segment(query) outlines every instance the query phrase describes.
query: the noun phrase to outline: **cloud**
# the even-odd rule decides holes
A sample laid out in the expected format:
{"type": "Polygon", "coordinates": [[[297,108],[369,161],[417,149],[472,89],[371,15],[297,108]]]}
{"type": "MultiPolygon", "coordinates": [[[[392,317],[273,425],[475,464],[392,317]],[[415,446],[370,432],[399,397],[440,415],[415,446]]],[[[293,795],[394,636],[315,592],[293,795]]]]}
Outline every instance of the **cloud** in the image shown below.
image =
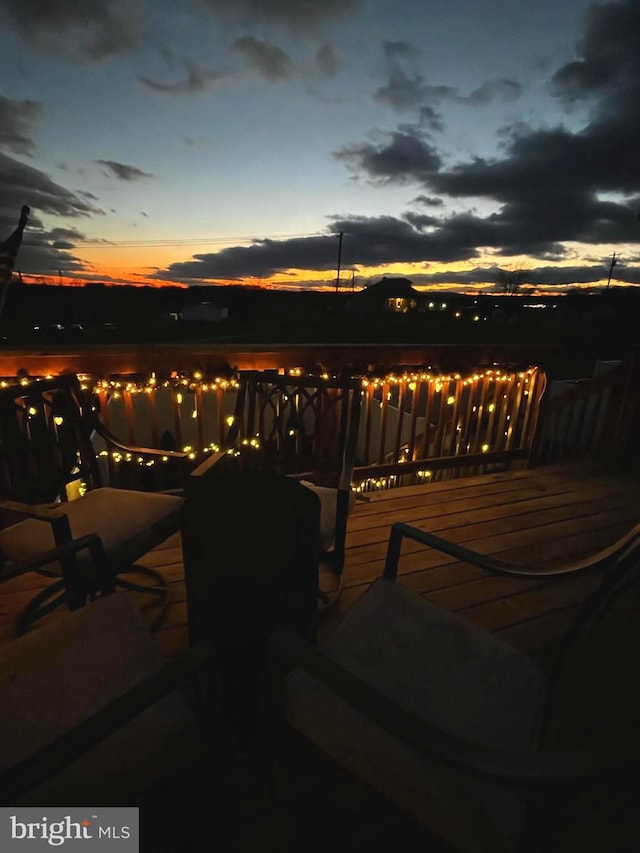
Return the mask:
{"type": "Polygon", "coordinates": [[[388,105],[397,112],[407,112],[423,105],[438,105],[442,100],[458,98],[457,91],[454,87],[446,86],[429,86],[420,74],[409,75],[400,68],[393,68],[389,75],[388,82],[373,93],[373,100],[388,105]]]}
{"type": "MultiPolygon", "coordinates": [[[[500,134],[501,158],[477,158],[443,169],[436,156],[426,169],[419,156],[405,157],[402,151],[419,152],[424,144],[424,134],[405,124],[397,129],[403,134],[401,150],[387,143],[353,145],[337,153],[337,158],[377,183],[412,182],[424,189],[427,198],[434,194],[462,200],[485,199],[498,204],[500,210],[485,217],[463,212],[439,223],[439,236],[457,241],[461,247],[492,247],[502,254],[528,254],[545,260],[565,257],[565,244],[571,241],[594,245],[638,242],[637,212],[640,207],[640,170],[637,165],[640,142],[640,5],[637,0],[627,0],[597,7],[589,16],[586,34],[579,47],[578,60],[562,67],[553,77],[553,87],[560,98],[590,97],[592,109],[589,121],[577,132],[563,126],[534,128],[522,123],[504,128],[500,134]],[[602,197],[613,192],[626,201],[608,201],[602,197]]],[[[421,78],[395,75],[395,85],[383,97],[402,105],[402,96],[418,101],[421,95],[482,104],[489,98],[516,98],[520,88],[512,80],[488,81],[464,98],[454,91],[435,92],[421,78]]]]}
{"type": "Polygon", "coordinates": [[[232,47],[243,55],[250,66],[271,82],[280,82],[291,78],[293,74],[293,63],[290,57],[277,45],[251,36],[242,36],[232,41],[232,47]]]}
{"type": "Polygon", "coordinates": [[[578,58],[559,69],[552,78],[552,86],[560,96],[571,100],[601,93],[615,86],[619,92],[627,92],[631,89],[636,90],[640,73],[640,4],[635,0],[620,2],[592,6],[587,13],[584,35],[578,46],[578,58]]]}
{"type": "Polygon", "coordinates": [[[201,0],[211,11],[222,19],[243,25],[258,23],[284,27],[297,34],[315,31],[335,21],[340,21],[357,13],[362,7],[362,0],[295,0],[233,0],[201,0]]]}
{"type": "MultiPolygon", "coordinates": [[[[563,289],[570,285],[595,284],[607,279],[609,267],[607,263],[579,266],[547,266],[522,269],[523,292],[529,286],[535,288],[555,287],[563,289]]],[[[469,270],[462,269],[433,273],[421,273],[410,276],[413,283],[421,286],[436,285],[469,286],[487,284],[492,285],[492,290],[499,291],[502,284],[503,268],[497,265],[489,267],[475,267],[469,270]]],[[[640,269],[632,267],[616,267],[616,280],[628,284],[640,284],[640,269]]]]}
{"type": "Polygon", "coordinates": [[[169,46],[165,44],[158,46],[158,51],[161,57],[167,66],[173,67],[175,63],[176,57],[175,51],[169,46]]]}
{"type": "Polygon", "coordinates": [[[28,100],[12,100],[0,95],[0,149],[20,155],[31,155],[34,145],[31,135],[34,125],[42,112],[42,107],[39,102],[28,100]]]}
{"type": "Polygon", "coordinates": [[[39,272],[51,270],[80,270],[84,268],[83,261],[63,250],[71,247],[73,242],[84,239],[83,235],[75,229],[67,227],[45,228],[40,216],[44,214],[68,218],[83,217],[103,213],[86,200],[57,184],[41,171],[0,153],[0,231],[1,239],[5,239],[16,227],[21,207],[25,204],[32,208],[18,258],[16,268],[26,272],[39,272]]]}
{"type": "Polygon", "coordinates": [[[321,76],[328,77],[333,77],[339,69],[340,63],[335,50],[330,43],[326,43],[317,50],[315,58],[315,63],[316,69],[321,76]]]}
{"type": "Polygon", "coordinates": [[[156,274],[159,279],[185,281],[242,279],[249,277],[267,278],[276,274],[283,274],[292,269],[327,271],[335,268],[337,245],[336,233],[344,232],[343,251],[344,265],[372,266],[402,262],[420,262],[426,259],[450,261],[472,257],[475,253],[472,248],[461,249],[455,241],[425,232],[407,220],[389,216],[374,217],[335,217],[329,234],[325,235],[276,241],[272,240],[259,240],[248,246],[229,247],[216,253],[198,254],[190,260],[176,263],[156,274]]]}
{"type": "Polygon", "coordinates": [[[186,79],[171,83],[162,83],[141,75],[137,78],[144,86],[155,91],[171,95],[192,94],[199,94],[207,91],[214,87],[218,82],[229,75],[210,69],[205,68],[186,60],[187,75],[186,79]]]}
{"type": "Polygon", "coordinates": [[[415,197],[411,202],[412,203],[430,206],[443,206],[443,199],[436,197],[427,196],[422,194],[415,197]]]}
{"type": "Polygon", "coordinates": [[[414,58],[419,55],[419,51],[410,43],[404,40],[399,40],[395,41],[389,40],[385,40],[382,44],[382,49],[385,56],[388,61],[393,62],[400,58],[405,59],[414,58]]]}
{"type": "Polygon", "coordinates": [[[435,148],[418,135],[398,132],[387,133],[384,140],[379,144],[365,143],[359,145],[345,146],[334,153],[335,159],[345,162],[348,168],[363,172],[373,181],[379,183],[404,183],[411,180],[426,180],[431,173],[437,171],[441,164],[441,160],[435,148]]]}
{"type": "Polygon", "coordinates": [[[485,81],[468,95],[462,95],[457,88],[445,85],[432,85],[427,83],[424,77],[417,73],[409,74],[399,67],[392,67],[386,84],[377,88],[372,96],[375,101],[388,105],[397,112],[406,112],[419,107],[436,107],[445,102],[482,106],[497,101],[507,103],[515,101],[522,95],[523,87],[518,81],[502,78],[485,81]]]}
{"type": "Polygon", "coordinates": [[[14,218],[24,204],[28,205],[33,211],[67,217],[87,216],[103,212],[77,195],[57,184],[41,171],[0,153],[0,209],[4,212],[8,212],[10,219],[14,218]]]}
{"type": "Polygon", "coordinates": [[[107,57],[131,52],[139,46],[140,36],[141,10],[137,2],[129,0],[29,0],[0,0],[0,13],[29,45],[75,62],[90,62],[99,61],[107,57]]]}
{"type": "Polygon", "coordinates": [[[493,80],[485,81],[466,97],[459,98],[459,100],[468,102],[473,105],[484,105],[496,101],[507,103],[517,100],[521,95],[524,87],[517,81],[503,78],[493,80]]]}
{"type": "Polygon", "coordinates": [[[107,169],[106,175],[126,181],[132,181],[144,178],[151,178],[155,176],[150,173],[147,173],[136,167],[109,160],[96,159],[94,162],[103,166],[107,169]]]}

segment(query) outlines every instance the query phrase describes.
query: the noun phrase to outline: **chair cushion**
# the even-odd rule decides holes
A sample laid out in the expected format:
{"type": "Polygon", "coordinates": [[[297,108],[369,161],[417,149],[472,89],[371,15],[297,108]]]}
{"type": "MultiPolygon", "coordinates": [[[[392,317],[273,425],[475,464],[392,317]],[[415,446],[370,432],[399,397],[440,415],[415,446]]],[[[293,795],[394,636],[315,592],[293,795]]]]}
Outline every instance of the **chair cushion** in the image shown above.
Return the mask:
{"type": "MultiPolygon", "coordinates": [[[[323,650],[338,662],[408,710],[433,725],[478,744],[512,752],[528,751],[537,747],[544,694],[544,677],[536,662],[511,647],[395,583],[381,579],[374,583],[323,645],[323,650]]],[[[464,849],[500,851],[513,849],[523,825],[527,801],[522,791],[471,777],[414,753],[305,673],[296,670],[288,677],[287,716],[291,724],[341,765],[385,795],[455,847],[464,849]]]]}
{"type": "MultiPolygon", "coordinates": [[[[320,528],[321,546],[323,550],[327,550],[334,544],[336,525],[338,489],[324,486],[319,486],[306,480],[300,480],[301,484],[315,493],[320,498],[321,508],[320,528]]],[[[349,507],[348,512],[351,513],[356,501],[356,494],[351,490],[349,500],[349,507]]]]}
{"type": "MultiPolygon", "coordinates": [[[[3,646],[0,652],[0,768],[10,768],[55,739],[161,668],[163,659],[130,594],[119,592],[99,599],[3,646]]],[[[148,782],[149,767],[160,776],[171,744],[181,751],[186,745],[184,737],[193,725],[192,715],[181,695],[176,692],[168,695],[128,723],[56,776],[56,781],[42,784],[36,799],[42,801],[69,791],[74,798],[86,796],[88,802],[98,792],[126,800],[127,796],[148,782]]]]}
{"type": "MultiPolygon", "coordinates": [[[[164,494],[103,487],[88,492],[77,500],[54,506],[68,516],[73,539],[95,532],[101,539],[109,564],[115,569],[133,563],[180,527],[180,513],[184,498],[164,494]]],[[[0,550],[7,560],[20,563],[55,546],[50,523],[34,519],[27,519],[0,531],[0,550]]],[[[85,550],[78,553],[78,563],[90,560],[89,553],[85,550]]]]}

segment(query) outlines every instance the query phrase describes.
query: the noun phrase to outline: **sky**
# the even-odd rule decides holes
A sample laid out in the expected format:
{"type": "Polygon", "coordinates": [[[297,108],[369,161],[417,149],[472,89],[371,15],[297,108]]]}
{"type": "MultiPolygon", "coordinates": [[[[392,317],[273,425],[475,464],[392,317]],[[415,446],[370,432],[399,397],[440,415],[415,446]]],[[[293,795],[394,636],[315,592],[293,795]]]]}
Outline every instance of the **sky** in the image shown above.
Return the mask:
{"type": "Polygon", "coordinates": [[[247,0],[0,0],[0,240],[14,229],[23,203],[32,208],[17,265],[27,281],[260,285],[277,288],[335,288],[340,250],[341,287],[364,287],[386,275],[408,277],[419,289],[498,292],[506,280],[553,292],[605,286],[614,254],[613,285],[640,283],[640,0],[594,3],[579,0],[247,0]]]}

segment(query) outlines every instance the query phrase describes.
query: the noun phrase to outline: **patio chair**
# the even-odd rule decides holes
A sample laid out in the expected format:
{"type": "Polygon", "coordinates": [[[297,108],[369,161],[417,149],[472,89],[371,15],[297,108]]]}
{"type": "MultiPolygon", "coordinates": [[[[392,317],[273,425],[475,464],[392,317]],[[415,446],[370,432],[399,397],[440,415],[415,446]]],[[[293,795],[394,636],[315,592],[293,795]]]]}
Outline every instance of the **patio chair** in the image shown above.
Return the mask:
{"type": "MultiPolygon", "coordinates": [[[[109,823],[104,807],[131,806],[140,808],[142,850],[167,851],[205,849],[216,823],[226,819],[225,795],[225,755],[218,731],[210,653],[204,645],[195,646],[186,653],[165,663],[131,593],[120,591],[100,598],[0,647],[0,801],[2,805],[58,808],[92,807],[87,816],[96,828],[109,823]],[[198,844],[190,845],[199,831],[198,844]]],[[[50,821],[56,812],[47,811],[50,821]]]]}
{"type": "Polygon", "coordinates": [[[271,681],[280,736],[281,791],[293,785],[298,812],[312,821],[310,802],[319,814],[332,816],[327,804],[329,785],[315,787],[296,766],[301,744],[313,745],[309,767],[314,768],[320,755],[398,809],[409,827],[455,851],[535,851],[636,850],[640,844],[640,820],[637,815],[638,773],[640,766],[640,630],[637,616],[640,599],[640,526],[591,559],[551,572],[523,571],[405,524],[392,526],[384,575],[370,586],[319,650],[282,628],[273,635],[271,681]],[[406,537],[496,574],[558,581],[582,572],[603,571],[598,589],[583,603],[552,666],[545,670],[538,661],[463,619],[441,609],[395,581],[402,538],[406,537]]]}
{"type": "MultiPolygon", "coordinates": [[[[6,562],[18,565],[37,558],[54,547],[89,534],[97,534],[104,548],[107,568],[112,574],[116,586],[151,595],[160,606],[159,618],[166,599],[166,585],[160,573],[152,569],[135,565],[138,559],[179,529],[183,499],[180,495],[104,486],[92,443],[93,433],[101,435],[109,448],[133,455],[134,460],[157,460],[162,456],[186,472],[187,454],[126,446],[104,427],[75,374],[65,374],[51,379],[23,381],[0,389],[0,505],[4,526],[0,531],[0,557],[6,562]],[[123,576],[132,572],[140,576],[136,579],[123,576]]],[[[68,585],[59,568],[59,580],[43,589],[28,603],[17,620],[17,634],[24,633],[32,622],[64,603],[74,608],[78,603],[71,600],[68,585]]],[[[90,579],[94,575],[87,552],[78,552],[77,571],[90,579]]],[[[43,575],[49,577],[56,566],[49,565],[43,575]]]]}
{"type": "Polygon", "coordinates": [[[269,471],[294,477],[319,496],[321,507],[320,567],[327,569],[329,585],[319,591],[319,605],[321,610],[336,601],[341,591],[347,521],[356,499],[350,485],[355,464],[360,412],[361,380],[351,378],[285,375],[270,371],[240,371],[236,406],[226,445],[226,452],[217,463],[224,469],[269,471]]]}

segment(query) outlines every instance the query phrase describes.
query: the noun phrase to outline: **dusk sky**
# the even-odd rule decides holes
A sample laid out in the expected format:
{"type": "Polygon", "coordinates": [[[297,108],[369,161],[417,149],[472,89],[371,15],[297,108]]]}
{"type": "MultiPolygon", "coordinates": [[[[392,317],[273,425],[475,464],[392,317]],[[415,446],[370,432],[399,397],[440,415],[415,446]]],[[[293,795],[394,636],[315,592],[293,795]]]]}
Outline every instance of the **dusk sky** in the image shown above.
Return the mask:
{"type": "Polygon", "coordinates": [[[343,285],[362,287],[386,275],[407,276],[416,286],[450,290],[495,289],[503,271],[520,272],[523,282],[550,290],[605,283],[614,251],[618,256],[612,283],[640,284],[640,0],[594,4],[579,0],[237,0],[0,0],[0,240],[14,229],[23,203],[32,208],[17,267],[26,275],[65,280],[146,283],[230,283],[294,287],[335,287],[339,232],[343,232],[343,285]]]}

